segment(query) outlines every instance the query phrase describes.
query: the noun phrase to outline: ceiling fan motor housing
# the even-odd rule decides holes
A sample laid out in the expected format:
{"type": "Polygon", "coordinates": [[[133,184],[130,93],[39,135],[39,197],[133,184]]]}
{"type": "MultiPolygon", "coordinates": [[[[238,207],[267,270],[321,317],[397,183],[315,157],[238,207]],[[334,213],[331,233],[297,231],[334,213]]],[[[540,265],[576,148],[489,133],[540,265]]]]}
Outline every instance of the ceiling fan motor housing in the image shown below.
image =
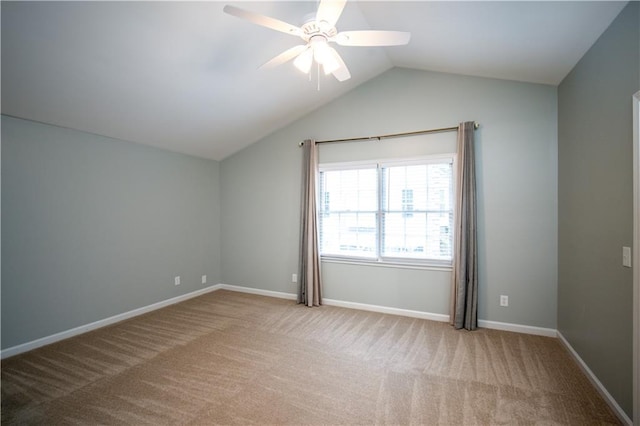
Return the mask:
{"type": "Polygon", "coordinates": [[[301,36],[305,42],[309,42],[313,37],[320,36],[324,37],[324,39],[328,41],[337,34],[337,29],[333,26],[324,21],[317,21],[314,19],[305,23],[301,28],[303,32],[301,36]]]}

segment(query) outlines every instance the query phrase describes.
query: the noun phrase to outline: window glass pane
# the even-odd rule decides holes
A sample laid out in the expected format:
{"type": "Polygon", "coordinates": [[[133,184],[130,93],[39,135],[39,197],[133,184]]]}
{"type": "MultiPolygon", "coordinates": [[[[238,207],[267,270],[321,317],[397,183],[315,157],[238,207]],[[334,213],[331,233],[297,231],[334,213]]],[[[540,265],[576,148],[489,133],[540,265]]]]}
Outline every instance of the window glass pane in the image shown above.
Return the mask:
{"type": "Polygon", "coordinates": [[[426,206],[426,197],[427,165],[419,165],[417,166],[411,166],[391,167],[383,169],[384,189],[384,197],[383,202],[385,210],[394,211],[399,211],[419,209],[424,210],[426,206]],[[411,204],[411,209],[406,208],[411,204]]]}
{"type": "Polygon", "coordinates": [[[320,236],[321,254],[375,258],[377,257],[377,222],[376,218],[378,201],[377,196],[377,168],[367,169],[322,171],[320,175],[320,236]]]}
{"type": "Polygon", "coordinates": [[[376,213],[368,213],[346,212],[333,213],[322,212],[321,217],[321,253],[325,255],[335,255],[376,258],[376,213]]]}
{"type": "Polygon", "coordinates": [[[403,211],[407,209],[406,193],[411,192],[413,210],[450,210],[452,205],[451,195],[452,191],[452,163],[440,163],[423,165],[390,167],[383,169],[384,188],[383,209],[390,211],[403,211]]]}
{"type": "Polygon", "coordinates": [[[400,212],[393,212],[383,214],[383,232],[382,257],[396,257],[418,259],[450,260],[452,252],[451,239],[451,213],[446,212],[440,213],[414,213],[408,217],[400,212]]]}
{"type": "Polygon", "coordinates": [[[441,163],[387,167],[382,169],[383,187],[381,253],[382,257],[395,257],[417,259],[451,260],[451,236],[450,232],[452,225],[451,195],[452,191],[452,165],[448,160],[441,163]]]}
{"type": "Polygon", "coordinates": [[[431,212],[427,214],[427,244],[426,248],[427,258],[445,260],[450,260],[452,257],[452,233],[451,235],[453,213],[447,212],[431,212]]]}
{"type": "Polygon", "coordinates": [[[425,200],[426,204],[426,210],[452,210],[452,185],[453,181],[452,176],[452,164],[448,163],[441,163],[439,164],[431,164],[427,165],[427,195],[425,200]]]}
{"type": "Polygon", "coordinates": [[[376,168],[370,169],[324,171],[321,173],[322,179],[322,190],[324,194],[328,193],[330,194],[322,197],[328,197],[329,203],[328,209],[332,211],[377,211],[377,187],[376,168]]]}
{"type": "Polygon", "coordinates": [[[415,213],[408,217],[405,214],[398,212],[386,213],[383,216],[383,232],[382,255],[388,257],[392,257],[427,258],[425,250],[427,243],[427,213],[415,213]]]}

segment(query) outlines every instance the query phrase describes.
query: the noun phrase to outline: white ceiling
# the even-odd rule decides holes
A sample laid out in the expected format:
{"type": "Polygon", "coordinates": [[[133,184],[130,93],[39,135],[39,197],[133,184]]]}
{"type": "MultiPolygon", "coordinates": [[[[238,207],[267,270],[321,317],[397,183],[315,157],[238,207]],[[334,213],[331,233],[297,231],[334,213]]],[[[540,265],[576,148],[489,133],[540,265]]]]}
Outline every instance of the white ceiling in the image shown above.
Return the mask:
{"type": "MultiPolygon", "coordinates": [[[[319,92],[315,75],[312,82],[288,63],[272,70],[256,70],[262,63],[299,42],[295,37],[258,26],[223,13],[224,2],[2,2],[2,113],[14,116],[149,145],[219,161],[297,119],[394,66],[557,85],[620,12],[627,2],[511,2],[349,1],[337,24],[338,31],[371,29],[409,31],[413,35],[408,46],[382,48],[336,47],[352,73],[352,79],[339,84],[332,76],[321,76],[319,92]]],[[[233,5],[300,26],[304,16],[315,11],[318,2],[228,2],[233,5]]]]}

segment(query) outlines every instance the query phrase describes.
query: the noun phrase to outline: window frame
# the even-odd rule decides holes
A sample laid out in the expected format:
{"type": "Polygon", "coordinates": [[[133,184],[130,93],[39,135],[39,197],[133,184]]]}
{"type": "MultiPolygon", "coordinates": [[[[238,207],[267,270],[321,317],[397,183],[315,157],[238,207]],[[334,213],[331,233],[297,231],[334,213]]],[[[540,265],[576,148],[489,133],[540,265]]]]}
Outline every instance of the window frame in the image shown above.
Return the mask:
{"type": "MultiPolygon", "coordinates": [[[[372,160],[323,163],[319,163],[318,172],[363,169],[375,168],[377,177],[376,243],[376,257],[367,257],[354,255],[320,254],[321,261],[325,262],[377,266],[396,267],[412,269],[452,270],[454,252],[449,260],[431,259],[419,259],[403,257],[386,256],[382,255],[382,215],[385,211],[382,204],[383,186],[382,182],[383,176],[382,169],[386,168],[449,162],[452,168],[451,185],[451,211],[452,217],[451,228],[451,242],[453,251],[454,232],[453,225],[455,221],[455,204],[457,157],[456,153],[447,153],[443,154],[436,154],[407,158],[399,158],[372,160]]],[[[320,175],[318,181],[318,214],[325,213],[320,211],[322,192],[320,175]]]]}

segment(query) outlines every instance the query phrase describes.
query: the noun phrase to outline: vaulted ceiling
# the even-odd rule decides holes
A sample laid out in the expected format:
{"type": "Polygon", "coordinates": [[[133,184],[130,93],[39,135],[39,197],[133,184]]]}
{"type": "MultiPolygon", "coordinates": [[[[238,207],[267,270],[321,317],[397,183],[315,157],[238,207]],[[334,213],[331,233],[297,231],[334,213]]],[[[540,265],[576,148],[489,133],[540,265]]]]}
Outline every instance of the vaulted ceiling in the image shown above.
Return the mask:
{"type": "MultiPolygon", "coordinates": [[[[299,42],[298,38],[252,24],[223,13],[224,2],[1,2],[2,35],[2,113],[13,116],[149,145],[206,158],[221,160],[395,66],[553,85],[558,84],[619,13],[627,2],[554,2],[360,1],[350,0],[337,24],[338,30],[395,30],[412,32],[409,45],[397,47],[336,47],[351,71],[352,79],[340,83],[331,76],[301,74],[290,62],[270,70],[258,70],[259,65],[299,42]]],[[[297,25],[317,9],[317,1],[228,2],[233,5],[297,25]]]]}

